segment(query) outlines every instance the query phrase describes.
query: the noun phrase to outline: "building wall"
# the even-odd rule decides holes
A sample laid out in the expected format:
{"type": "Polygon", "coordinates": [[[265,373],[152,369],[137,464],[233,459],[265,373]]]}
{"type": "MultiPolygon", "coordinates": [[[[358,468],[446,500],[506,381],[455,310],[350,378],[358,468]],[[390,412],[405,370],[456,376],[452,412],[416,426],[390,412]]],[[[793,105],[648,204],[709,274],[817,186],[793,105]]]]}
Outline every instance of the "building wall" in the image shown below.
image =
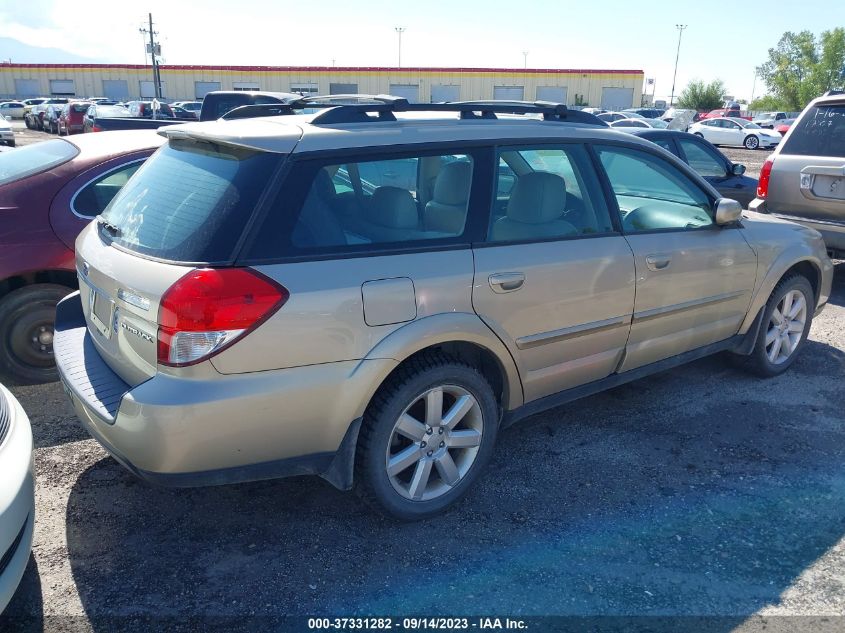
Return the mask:
{"type": "MultiPolygon", "coordinates": [[[[235,84],[255,84],[262,90],[288,92],[298,85],[316,84],[316,94],[329,94],[331,84],[356,84],[358,93],[389,94],[391,85],[418,86],[419,101],[431,101],[432,86],[458,86],[461,100],[493,99],[495,87],[522,87],[524,100],[536,100],[538,87],[565,87],[569,105],[574,104],[577,94],[591,106],[600,106],[604,88],[626,88],[632,90],[632,106],[640,106],[644,76],[641,70],[519,69],[392,68],[167,66],[160,66],[166,99],[194,99],[197,95],[197,82],[219,82],[221,90],[232,90],[235,84]]],[[[130,98],[141,98],[141,82],[151,82],[152,68],[138,65],[119,65],[1,64],[0,69],[0,96],[16,98],[51,95],[50,80],[73,80],[75,96],[82,97],[102,96],[104,80],[126,80],[130,98]],[[16,94],[15,79],[37,81],[40,95],[16,94]]]]}

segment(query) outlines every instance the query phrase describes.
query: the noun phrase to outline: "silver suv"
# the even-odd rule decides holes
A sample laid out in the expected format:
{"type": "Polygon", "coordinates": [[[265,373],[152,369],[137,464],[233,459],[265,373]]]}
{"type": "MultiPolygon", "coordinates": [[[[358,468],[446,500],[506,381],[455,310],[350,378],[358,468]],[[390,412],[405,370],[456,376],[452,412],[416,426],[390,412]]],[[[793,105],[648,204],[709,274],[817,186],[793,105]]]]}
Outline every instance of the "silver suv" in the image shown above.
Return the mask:
{"type": "Polygon", "coordinates": [[[683,163],[651,142],[607,128],[592,115],[549,104],[479,103],[414,106],[399,98],[327,107],[311,99],[313,113],[195,123],[163,129],[169,141],[132,177],[101,217],[82,232],[76,243],[80,291],[58,304],[54,350],[63,383],[84,426],[119,461],[143,479],[181,487],[312,473],[360,494],[389,515],[412,520],[440,512],[466,493],[490,459],[499,429],[536,412],[717,352],[730,351],[761,376],[780,374],[796,359],[816,314],[830,294],[832,267],[818,232],[754,213],[741,218],[739,204],[725,199],[683,163]]]}
{"type": "Polygon", "coordinates": [[[831,255],[845,259],[845,92],[832,92],[811,102],[791,127],[777,149],[763,165],[756,197],[749,208],[798,222],[821,231],[831,255]]]}

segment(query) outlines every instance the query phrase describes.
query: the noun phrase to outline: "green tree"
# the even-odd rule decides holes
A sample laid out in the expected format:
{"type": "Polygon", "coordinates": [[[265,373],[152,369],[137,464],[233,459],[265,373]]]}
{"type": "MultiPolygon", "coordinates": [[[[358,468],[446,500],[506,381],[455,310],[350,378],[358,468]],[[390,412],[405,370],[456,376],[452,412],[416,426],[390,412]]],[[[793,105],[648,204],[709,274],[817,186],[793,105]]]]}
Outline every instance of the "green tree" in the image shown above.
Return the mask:
{"type": "Polygon", "coordinates": [[[765,82],[772,96],[779,98],[787,110],[799,111],[803,109],[809,101],[825,92],[842,84],[841,74],[845,65],[845,28],[839,27],[823,32],[817,41],[814,35],[809,31],[802,31],[798,33],[785,32],[775,48],[769,49],[767,62],[758,68],[758,74],[765,82]]]}
{"type": "Polygon", "coordinates": [[[788,104],[782,99],[773,95],[766,95],[756,99],[750,103],[748,109],[752,111],[792,111],[788,104]]]}
{"type": "Polygon", "coordinates": [[[709,83],[699,80],[692,80],[688,84],[679,97],[678,106],[685,109],[706,110],[710,110],[718,108],[723,105],[723,96],[725,92],[725,88],[722,80],[714,80],[709,83]]]}

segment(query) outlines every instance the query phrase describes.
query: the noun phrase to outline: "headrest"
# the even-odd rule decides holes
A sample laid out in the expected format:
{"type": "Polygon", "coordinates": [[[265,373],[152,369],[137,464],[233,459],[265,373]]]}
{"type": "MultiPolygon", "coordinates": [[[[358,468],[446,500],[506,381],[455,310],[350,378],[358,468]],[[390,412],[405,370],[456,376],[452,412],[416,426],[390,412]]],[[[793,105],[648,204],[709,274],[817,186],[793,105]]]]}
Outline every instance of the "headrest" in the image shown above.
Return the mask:
{"type": "Polygon", "coordinates": [[[326,168],[322,168],[317,171],[311,191],[320,197],[321,199],[326,200],[334,198],[336,191],[331,177],[326,168]]]}
{"type": "Polygon", "coordinates": [[[467,161],[455,161],[442,166],[436,177],[433,195],[434,201],[447,205],[466,205],[469,195],[472,172],[472,164],[467,161]]]}
{"type": "Polygon", "coordinates": [[[562,217],[566,207],[566,185],[564,179],[554,174],[546,172],[533,172],[520,176],[517,180],[512,190],[507,208],[507,217],[515,221],[530,224],[538,224],[552,221],[562,217]]]}
{"type": "Polygon", "coordinates": [[[417,229],[419,224],[419,217],[416,203],[410,192],[401,188],[389,186],[383,186],[375,189],[371,198],[368,214],[369,221],[380,226],[391,228],[410,229],[417,229]]]}

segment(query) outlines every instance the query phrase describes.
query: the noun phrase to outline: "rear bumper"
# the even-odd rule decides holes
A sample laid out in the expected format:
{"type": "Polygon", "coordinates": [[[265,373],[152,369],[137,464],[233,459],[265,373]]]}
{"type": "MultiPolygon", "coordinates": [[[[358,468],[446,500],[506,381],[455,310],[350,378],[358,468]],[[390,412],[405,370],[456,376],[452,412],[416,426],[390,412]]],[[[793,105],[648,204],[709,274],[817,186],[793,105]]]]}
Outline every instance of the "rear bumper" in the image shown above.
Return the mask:
{"type": "Polygon", "coordinates": [[[348,459],[347,443],[357,440],[357,423],[375,382],[397,364],[391,360],[351,361],[226,376],[211,369],[198,378],[161,373],[134,387],[127,385],[104,363],[90,339],[91,335],[85,324],[78,292],[58,303],[54,347],[59,374],[76,412],[85,429],[124,466],[143,479],[162,485],[179,486],[213,485],[302,474],[321,474],[340,487],[347,487],[346,475],[335,479],[330,473],[339,468],[345,473],[350,464],[338,464],[338,459],[348,459]]]}
{"type": "Polygon", "coordinates": [[[9,392],[0,385],[0,397],[5,398],[11,412],[11,425],[8,435],[0,443],[0,613],[4,610],[14,594],[23,575],[29,559],[33,535],[34,515],[34,485],[31,428],[26,414],[9,392]]]}

